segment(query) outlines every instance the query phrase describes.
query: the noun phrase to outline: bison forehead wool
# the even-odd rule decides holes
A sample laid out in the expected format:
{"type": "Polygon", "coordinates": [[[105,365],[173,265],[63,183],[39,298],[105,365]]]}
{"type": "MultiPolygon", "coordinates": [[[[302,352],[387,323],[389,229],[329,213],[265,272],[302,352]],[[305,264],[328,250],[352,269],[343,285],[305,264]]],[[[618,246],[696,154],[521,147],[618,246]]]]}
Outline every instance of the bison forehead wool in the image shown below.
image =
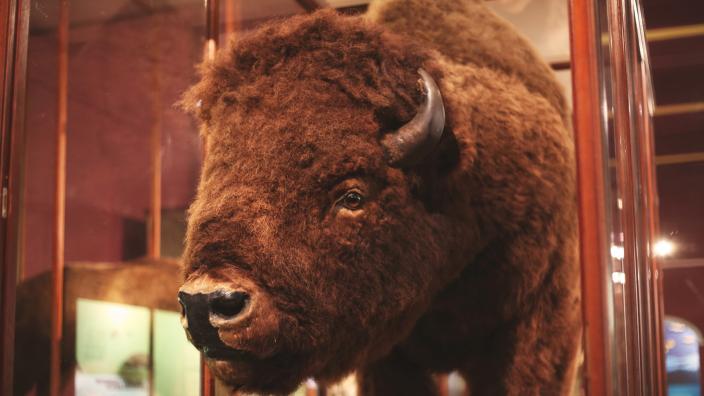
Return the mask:
{"type": "MultiPolygon", "coordinates": [[[[572,155],[561,112],[544,97],[531,91],[518,77],[487,68],[455,63],[416,42],[387,32],[373,23],[325,11],[272,23],[235,41],[201,69],[202,80],[184,96],[183,106],[199,116],[207,150],[196,200],[190,210],[185,256],[187,280],[208,276],[238,283],[238,278],[253,282],[271,304],[265,326],[251,326],[234,342],[255,356],[240,360],[209,362],[217,376],[245,390],[280,392],[290,390],[308,376],[331,380],[387,354],[409,336],[436,296],[470,267],[477,255],[490,256],[489,246],[509,257],[542,244],[538,256],[549,256],[564,247],[574,225],[565,212],[573,190],[572,155]],[[379,139],[411,120],[424,97],[418,84],[418,68],[426,69],[440,85],[448,117],[443,138],[431,155],[420,165],[402,169],[390,166],[379,139]],[[541,236],[517,248],[500,247],[497,242],[522,233],[541,236]],[[345,203],[350,191],[360,197],[352,209],[345,203]]],[[[509,317],[524,308],[522,301],[544,280],[552,260],[544,260],[516,277],[488,284],[501,286],[498,316],[509,317]]],[[[472,293],[480,294],[481,282],[471,280],[472,293]]]]}

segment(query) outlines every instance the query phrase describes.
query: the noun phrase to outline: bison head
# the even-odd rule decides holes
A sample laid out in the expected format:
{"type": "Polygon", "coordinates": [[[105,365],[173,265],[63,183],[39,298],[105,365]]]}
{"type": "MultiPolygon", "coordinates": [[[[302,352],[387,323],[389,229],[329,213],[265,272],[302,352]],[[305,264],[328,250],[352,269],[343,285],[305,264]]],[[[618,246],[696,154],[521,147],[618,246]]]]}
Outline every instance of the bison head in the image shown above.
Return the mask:
{"type": "Polygon", "coordinates": [[[435,82],[443,77],[434,54],[356,18],[341,17],[326,11],[263,27],[233,43],[202,69],[202,80],[185,95],[184,104],[200,118],[207,149],[197,196],[190,210],[185,256],[187,277],[179,295],[184,311],[183,322],[191,340],[203,353],[213,372],[228,384],[247,391],[288,392],[308,376],[331,380],[383,355],[408,334],[435,294],[467,263],[476,229],[471,214],[451,215],[444,209],[453,198],[444,181],[458,159],[458,148],[451,129],[449,106],[446,123],[443,100],[435,82]]]}

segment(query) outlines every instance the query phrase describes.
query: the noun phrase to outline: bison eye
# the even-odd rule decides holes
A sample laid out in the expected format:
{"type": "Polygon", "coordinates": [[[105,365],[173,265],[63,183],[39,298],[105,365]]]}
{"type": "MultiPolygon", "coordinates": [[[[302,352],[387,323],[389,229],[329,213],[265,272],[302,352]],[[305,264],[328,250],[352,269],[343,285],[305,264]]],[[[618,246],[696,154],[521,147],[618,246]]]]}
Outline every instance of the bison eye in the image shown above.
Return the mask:
{"type": "Polygon", "coordinates": [[[346,209],[353,210],[357,210],[361,208],[363,201],[363,196],[359,192],[353,191],[349,191],[341,198],[340,202],[346,209]]]}

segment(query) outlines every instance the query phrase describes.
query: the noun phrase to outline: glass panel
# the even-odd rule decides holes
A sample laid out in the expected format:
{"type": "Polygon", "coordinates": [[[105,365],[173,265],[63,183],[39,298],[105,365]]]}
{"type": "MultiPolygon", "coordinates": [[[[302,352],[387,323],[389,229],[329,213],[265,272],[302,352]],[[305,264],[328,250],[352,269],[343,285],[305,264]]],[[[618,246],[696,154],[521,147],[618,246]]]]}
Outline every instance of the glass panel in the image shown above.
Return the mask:
{"type": "Polygon", "coordinates": [[[200,364],[199,354],[184,337],[179,313],[161,310],[153,310],[153,321],[154,343],[153,348],[154,360],[154,371],[153,378],[155,395],[172,396],[183,396],[198,395],[200,391],[200,364]]]}
{"type": "MultiPolygon", "coordinates": [[[[52,307],[51,289],[52,245],[56,241],[54,184],[57,171],[61,174],[64,164],[57,164],[55,135],[59,118],[67,118],[66,192],[64,314],[61,383],[63,394],[148,394],[189,395],[198,393],[199,371],[196,351],[184,341],[174,296],[180,273],[174,259],[181,255],[185,223],[184,210],[193,197],[202,151],[194,123],[173,106],[185,88],[193,82],[193,67],[203,56],[206,14],[201,0],[150,0],[70,1],[68,19],[61,19],[57,1],[33,0],[29,42],[26,114],[26,128],[19,134],[24,144],[19,269],[16,376],[17,394],[45,393],[49,384],[49,325],[52,307]],[[68,73],[57,73],[56,60],[62,50],[57,44],[57,32],[64,23],[68,28],[68,73]],[[67,100],[67,113],[57,110],[56,101],[67,100]],[[68,83],[68,95],[61,96],[62,82],[68,83]]],[[[566,4],[558,1],[528,3],[522,10],[508,9],[501,11],[537,44],[543,56],[555,64],[567,62],[566,4]]],[[[219,41],[271,19],[303,12],[302,2],[277,0],[257,1],[220,0],[219,41]]],[[[436,377],[443,394],[464,394],[467,387],[457,373],[436,377]]],[[[316,393],[317,385],[310,380],[296,394],[316,393]]],[[[570,71],[560,70],[560,79],[569,89],[570,71]]],[[[227,394],[228,390],[217,384],[216,394],[227,394]]]]}
{"type": "Polygon", "coordinates": [[[599,31],[599,59],[604,162],[603,166],[605,191],[606,227],[609,242],[607,268],[606,328],[611,356],[611,381],[613,394],[655,394],[661,391],[662,357],[660,319],[659,273],[655,265],[652,244],[656,231],[654,173],[652,143],[652,99],[649,64],[639,1],[595,2],[599,31]]]}
{"type": "Polygon", "coordinates": [[[488,2],[488,6],[499,15],[506,19],[524,35],[535,47],[544,59],[550,63],[569,63],[570,55],[569,43],[568,2],[560,0],[530,0],[528,1],[494,1],[488,2]]]}
{"type": "Polygon", "coordinates": [[[696,326],[681,318],[666,316],[664,320],[664,330],[666,357],[666,365],[668,388],[668,394],[672,396],[697,396],[701,394],[701,346],[704,341],[701,333],[696,326]]]}
{"type": "Polygon", "coordinates": [[[237,36],[237,34],[255,28],[263,23],[280,18],[302,13],[306,11],[301,4],[304,3],[294,0],[219,0],[219,23],[220,43],[225,44],[228,40],[237,36]]]}
{"type": "Polygon", "coordinates": [[[68,18],[62,18],[58,1],[32,0],[28,44],[26,101],[18,111],[26,116],[25,128],[17,133],[22,142],[22,161],[15,369],[15,395],[46,394],[50,379],[50,328],[52,308],[52,246],[55,242],[55,182],[57,173],[65,172],[65,264],[63,290],[64,305],[60,376],[62,394],[178,394],[176,390],[163,388],[180,380],[179,392],[184,395],[199,394],[199,359],[178,324],[176,333],[166,329],[177,323],[180,309],[175,298],[181,275],[178,261],[185,229],[185,210],[193,197],[201,161],[200,139],[194,122],[175,106],[182,92],[194,81],[194,65],[202,60],[205,34],[205,12],[202,0],[99,1],[68,1],[68,18]],[[66,163],[57,165],[56,136],[60,116],[66,116],[66,163]],[[68,69],[64,75],[58,67],[60,27],[68,26],[68,69]],[[66,100],[66,114],[56,109],[59,100],[66,100]],[[68,93],[63,97],[59,88],[65,81],[68,93]],[[176,348],[165,349],[165,341],[176,348]]]}
{"type": "Polygon", "coordinates": [[[704,3],[697,1],[679,2],[674,6],[651,0],[643,0],[645,22],[648,28],[648,48],[651,55],[655,96],[654,127],[659,207],[659,239],[654,248],[662,268],[664,311],[666,318],[664,325],[664,340],[666,352],[667,390],[670,395],[700,395],[702,391],[701,363],[704,350],[704,341],[701,336],[704,325],[704,181],[704,55],[704,3]]]}
{"type": "Polygon", "coordinates": [[[111,393],[120,394],[122,389],[129,390],[129,394],[146,395],[150,387],[148,367],[150,344],[150,310],[144,307],[90,300],[78,298],[76,302],[76,340],[75,357],[77,368],[75,375],[75,393],[79,395],[104,394],[111,393]]]}
{"type": "Polygon", "coordinates": [[[606,316],[609,320],[607,327],[610,355],[613,360],[611,367],[612,382],[614,389],[614,394],[618,394],[626,382],[627,352],[627,323],[625,319],[626,305],[624,287],[626,280],[623,262],[625,255],[623,227],[620,218],[620,212],[623,208],[623,198],[618,191],[615,151],[613,92],[613,82],[611,74],[610,47],[608,16],[608,7],[604,4],[597,7],[598,32],[599,36],[596,42],[600,44],[599,52],[600,56],[599,70],[600,88],[602,111],[601,117],[604,146],[604,181],[606,221],[606,227],[609,247],[606,274],[612,277],[604,281],[609,285],[605,290],[608,295],[607,299],[606,316]]]}

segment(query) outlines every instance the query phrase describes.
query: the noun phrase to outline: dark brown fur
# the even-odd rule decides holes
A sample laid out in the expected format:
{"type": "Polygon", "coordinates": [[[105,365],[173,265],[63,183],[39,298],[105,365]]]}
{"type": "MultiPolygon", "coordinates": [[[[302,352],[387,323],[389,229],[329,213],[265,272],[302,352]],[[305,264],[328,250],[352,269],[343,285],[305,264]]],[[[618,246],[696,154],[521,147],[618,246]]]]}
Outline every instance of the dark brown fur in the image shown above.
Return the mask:
{"type": "Polygon", "coordinates": [[[191,208],[185,255],[187,281],[208,276],[254,281],[276,308],[267,314],[266,326],[252,326],[237,342],[254,357],[235,361],[210,361],[211,368],[221,379],[246,391],[288,392],[309,375],[328,382],[357,369],[364,395],[433,394],[429,373],[459,369],[470,382],[473,394],[558,394],[566,390],[579,336],[577,271],[575,237],[573,155],[562,98],[546,97],[515,73],[470,62],[457,63],[411,39],[388,33],[381,25],[324,11],[269,25],[246,36],[221,51],[215,61],[202,67],[202,79],[184,98],[185,107],[198,114],[209,146],[197,197],[191,208]],[[411,119],[420,100],[417,84],[419,66],[431,73],[442,90],[448,118],[444,140],[431,158],[413,169],[390,168],[378,139],[411,119]],[[350,187],[360,189],[366,196],[362,211],[349,211],[334,203],[350,187]]]}

